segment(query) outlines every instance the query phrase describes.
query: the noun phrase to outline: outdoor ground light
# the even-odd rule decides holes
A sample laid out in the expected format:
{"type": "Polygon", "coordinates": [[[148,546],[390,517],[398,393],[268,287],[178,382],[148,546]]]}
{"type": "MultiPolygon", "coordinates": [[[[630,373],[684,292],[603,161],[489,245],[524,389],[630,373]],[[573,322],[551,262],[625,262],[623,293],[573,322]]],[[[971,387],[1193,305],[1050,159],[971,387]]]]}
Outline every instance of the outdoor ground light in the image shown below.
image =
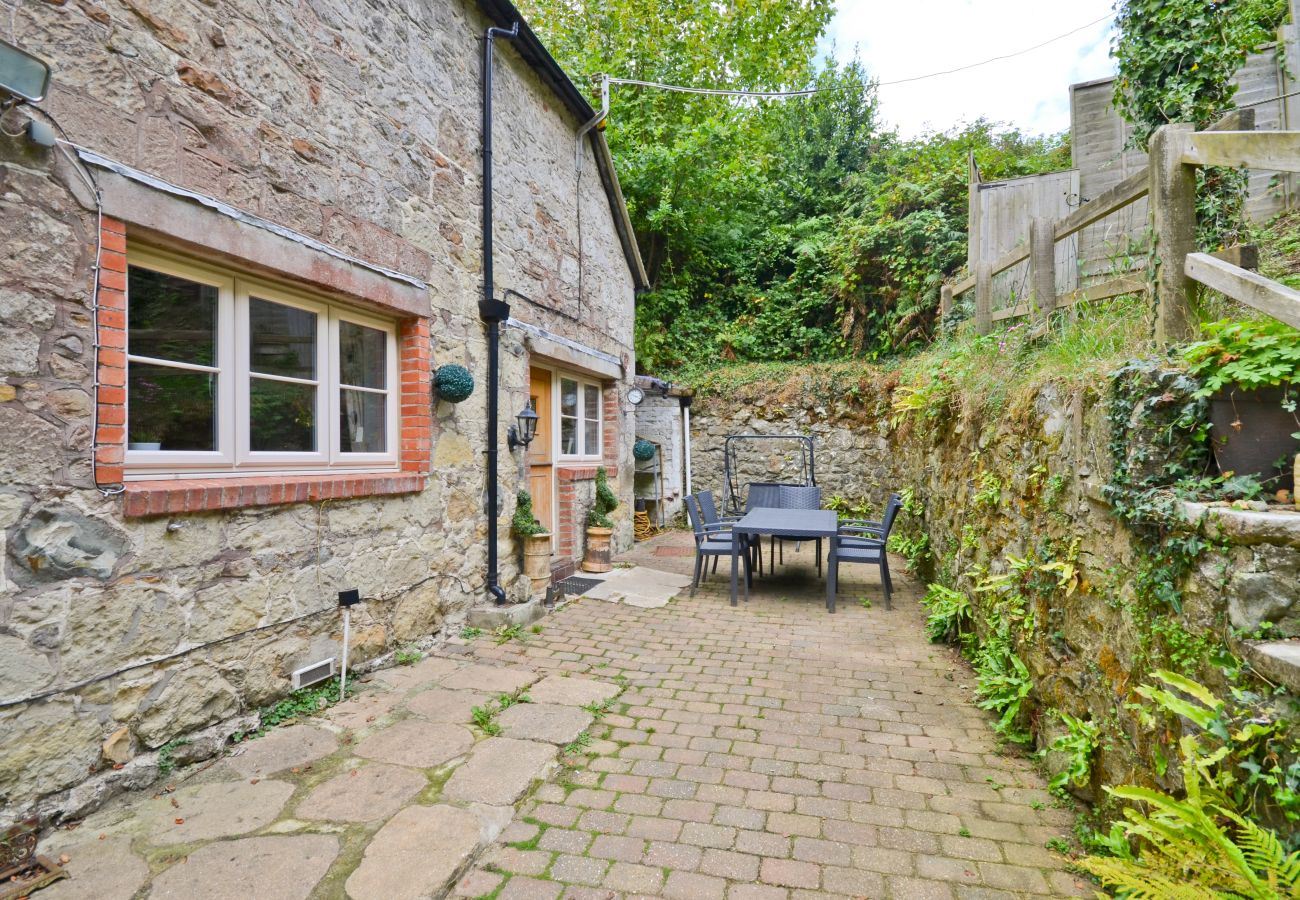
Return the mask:
{"type": "Polygon", "coordinates": [[[48,89],[50,77],[49,65],[34,55],[30,54],[7,42],[0,40],[0,109],[6,109],[22,102],[36,103],[44,99],[48,89]]]}
{"type": "Polygon", "coordinates": [[[539,418],[536,412],[530,407],[526,407],[516,415],[517,425],[510,427],[507,434],[509,448],[513,450],[521,446],[526,448],[534,439],[539,418]]]}

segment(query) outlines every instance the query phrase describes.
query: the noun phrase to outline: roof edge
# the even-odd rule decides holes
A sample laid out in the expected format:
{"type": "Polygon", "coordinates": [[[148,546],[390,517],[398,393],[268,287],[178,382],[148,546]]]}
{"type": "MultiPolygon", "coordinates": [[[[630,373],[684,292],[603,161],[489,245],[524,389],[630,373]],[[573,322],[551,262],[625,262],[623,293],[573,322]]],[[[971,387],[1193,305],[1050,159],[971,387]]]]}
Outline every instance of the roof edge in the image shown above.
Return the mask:
{"type": "MultiPolygon", "coordinates": [[[[508,0],[476,0],[480,9],[497,27],[509,28],[519,22],[519,35],[509,44],[575,116],[581,124],[591,121],[597,113],[559,64],[554,59],[517,8],[508,0]]],[[[635,233],[607,143],[600,131],[593,129],[590,133],[593,151],[628,267],[633,277],[635,293],[649,291],[649,281],[636,241],[635,233]]]]}

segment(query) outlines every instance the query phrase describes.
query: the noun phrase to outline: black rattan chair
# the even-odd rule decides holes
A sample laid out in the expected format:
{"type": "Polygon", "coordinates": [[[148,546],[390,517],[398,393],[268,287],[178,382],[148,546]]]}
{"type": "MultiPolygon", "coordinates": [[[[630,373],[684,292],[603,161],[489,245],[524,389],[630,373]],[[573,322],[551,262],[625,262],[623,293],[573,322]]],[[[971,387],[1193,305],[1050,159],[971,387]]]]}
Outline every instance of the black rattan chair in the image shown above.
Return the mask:
{"type": "Polygon", "coordinates": [[[738,539],[742,542],[739,548],[744,568],[744,576],[748,584],[752,579],[748,542],[731,531],[729,523],[717,523],[709,524],[703,521],[695,496],[686,496],[685,503],[694,534],[696,549],[696,554],[691,594],[693,596],[701,580],[707,573],[705,567],[707,556],[715,557],[715,571],[717,557],[725,556],[730,557],[733,551],[733,545],[738,539]]]}

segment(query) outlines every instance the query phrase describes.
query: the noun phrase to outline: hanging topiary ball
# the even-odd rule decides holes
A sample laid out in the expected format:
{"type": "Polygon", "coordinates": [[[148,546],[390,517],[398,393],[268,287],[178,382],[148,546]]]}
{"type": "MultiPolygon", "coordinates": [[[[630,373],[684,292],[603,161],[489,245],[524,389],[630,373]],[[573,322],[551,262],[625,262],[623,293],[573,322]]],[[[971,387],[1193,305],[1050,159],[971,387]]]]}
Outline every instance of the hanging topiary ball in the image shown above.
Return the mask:
{"type": "Polygon", "coordinates": [[[458,403],[466,399],[472,394],[474,387],[474,379],[471,373],[463,366],[456,364],[444,364],[437,369],[434,376],[434,384],[440,398],[452,403],[458,403]]]}
{"type": "Polygon", "coordinates": [[[634,457],[637,461],[646,462],[654,458],[656,451],[655,445],[651,442],[645,439],[637,439],[634,444],[632,452],[634,457]]]}

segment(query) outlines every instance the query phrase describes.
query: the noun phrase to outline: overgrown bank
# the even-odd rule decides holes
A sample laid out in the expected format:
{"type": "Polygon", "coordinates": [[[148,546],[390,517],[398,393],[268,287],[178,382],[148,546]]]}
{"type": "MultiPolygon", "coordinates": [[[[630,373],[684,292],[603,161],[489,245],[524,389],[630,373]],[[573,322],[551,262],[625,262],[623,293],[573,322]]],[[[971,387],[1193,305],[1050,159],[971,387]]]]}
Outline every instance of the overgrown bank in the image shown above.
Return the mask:
{"type": "MultiPolygon", "coordinates": [[[[889,489],[904,492],[910,507],[893,545],[929,583],[930,636],[958,644],[976,670],[981,697],[1005,738],[1040,749],[1058,787],[1098,804],[1101,820],[1118,815],[1118,802],[1102,787],[1130,784],[1178,795],[1188,777],[1180,765],[1179,737],[1199,742],[1182,748],[1225,807],[1270,827],[1292,844],[1300,809],[1296,737],[1290,732],[1290,701],[1241,661],[1238,642],[1264,632],[1300,635],[1300,596],[1293,576],[1300,564],[1300,528],[1255,529],[1256,512],[1183,503],[1180,492],[1253,494],[1257,489],[1210,475],[1197,382],[1167,359],[1133,363],[1146,344],[1132,311],[1118,306],[1060,324],[1047,340],[1034,340],[1022,328],[984,338],[957,337],[892,369],[852,363],[821,366],[733,368],[697,376],[693,415],[697,485],[721,485],[719,440],[729,432],[809,432],[819,437],[818,478],[827,493],[876,510],[889,489]],[[1198,700],[1194,683],[1209,689],[1198,700]]],[[[784,459],[771,453],[747,459],[751,481],[780,474],[784,459]]],[[[1117,833],[1085,833],[1093,845],[1117,852],[1128,846],[1117,833]]]]}

